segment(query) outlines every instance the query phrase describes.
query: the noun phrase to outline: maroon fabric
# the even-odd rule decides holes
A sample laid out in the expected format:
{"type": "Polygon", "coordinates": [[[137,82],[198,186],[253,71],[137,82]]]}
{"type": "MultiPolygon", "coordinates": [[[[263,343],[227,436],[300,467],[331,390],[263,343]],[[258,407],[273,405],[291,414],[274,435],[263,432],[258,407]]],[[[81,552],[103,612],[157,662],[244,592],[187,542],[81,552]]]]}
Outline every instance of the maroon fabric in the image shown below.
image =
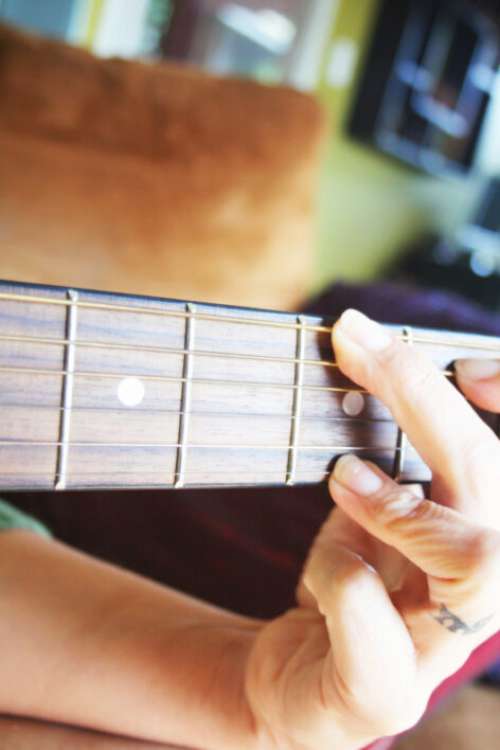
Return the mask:
{"type": "MultiPolygon", "coordinates": [[[[487,669],[487,667],[500,658],[500,631],[495,636],[484,643],[475,651],[461,669],[441,684],[434,692],[429,702],[426,714],[427,715],[431,712],[445,700],[455,692],[458,688],[474,679],[487,669]]],[[[394,744],[396,738],[383,738],[370,746],[367,750],[386,750],[394,744]]]]}
{"type": "MultiPolygon", "coordinates": [[[[111,561],[191,594],[246,615],[271,618],[294,604],[294,590],[307,551],[318,529],[331,508],[331,501],[324,485],[309,487],[249,489],[67,493],[16,494],[7,499],[45,522],[59,539],[98,557],[111,561]]],[[[337,284],[310,305],[309,311],[336,316],[348,306],[355,306],[381,321],[500,335],[500,319],[454,296],[439,292],[420,291],[386,284],[366,287],[337,284]]],[[[470,677],[500,655],[500,641],[498,637],[464,666],[456,680],[470,677]]],[[[443,691],[451,689],[457,682],[452,680],[445,684],[443,691]]]]}

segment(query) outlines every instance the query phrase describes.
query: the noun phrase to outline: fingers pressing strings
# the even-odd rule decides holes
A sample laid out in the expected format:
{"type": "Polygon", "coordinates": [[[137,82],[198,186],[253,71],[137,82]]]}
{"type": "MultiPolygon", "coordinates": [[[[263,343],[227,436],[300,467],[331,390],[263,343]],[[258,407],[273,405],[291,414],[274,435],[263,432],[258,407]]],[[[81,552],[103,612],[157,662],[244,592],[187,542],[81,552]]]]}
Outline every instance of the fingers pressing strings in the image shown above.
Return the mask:
{"type": "Polygon", "coordinates": [[[446,495],[438,500],[489,524],[499,513],[490,488],[499,484],[500,444],[493,434],[463,397],[424,353],[397,340],[383,327],[354,310],[347,310],[333,328],[333,343],[338,363],[345,374],[381,400],[390,410],[394,418],[438,480],[446,495]]]}
{"type": "Polygon", "coordinates": [[[500,534],[475,523],[456,511],[420,497],[400,486],[377,467],[352,455],[339,458],[330,481],[331,494],[342,509],[373,536],[396,549],[429,577],[429,602],[434,608],[431,612],[436,622],[451,632],[463,634],[475,634],[492,619],[498,608],[498,570],[495,566],[500,545],[500,534]]]}

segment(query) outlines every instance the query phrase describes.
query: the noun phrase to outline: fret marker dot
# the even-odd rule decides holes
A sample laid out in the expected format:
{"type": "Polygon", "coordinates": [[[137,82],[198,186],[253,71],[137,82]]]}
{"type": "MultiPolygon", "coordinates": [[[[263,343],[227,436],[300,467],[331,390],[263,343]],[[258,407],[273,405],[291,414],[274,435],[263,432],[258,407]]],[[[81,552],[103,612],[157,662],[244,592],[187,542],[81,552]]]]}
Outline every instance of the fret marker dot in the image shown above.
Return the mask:
{"type": "Polygon", "coordinates": [[[138,405],[143,400],[145,393],[145,389],[143,383],[137,377],[126,377],[119,382],[117,390],[118,398],[123,405],[132,407],[138,405]]]}
{"type": "Polygon", "coordinates": [[[342,401],[342,407],[345,414],[352,417],[357,416],[363,411],[365,404],[365,400],[363,395],[357,391],[349,391],[344,397],[342,401]]]}

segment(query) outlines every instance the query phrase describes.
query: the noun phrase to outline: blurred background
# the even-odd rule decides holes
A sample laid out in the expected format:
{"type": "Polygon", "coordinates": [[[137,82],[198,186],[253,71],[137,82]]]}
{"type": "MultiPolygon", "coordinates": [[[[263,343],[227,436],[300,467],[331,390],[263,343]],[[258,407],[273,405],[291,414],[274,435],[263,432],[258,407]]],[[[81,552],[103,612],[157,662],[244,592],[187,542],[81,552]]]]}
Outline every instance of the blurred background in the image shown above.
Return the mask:
{"type": "MultiPolygon", "coordinates": [[[[0,0],[0,278],[294,310],[332,282],[392,280],[456,292],[490,310],[500,313],[500,7],[496,0],[83,0],[0,0]]],[[[403,740],[399,748],[497,748],[500,728],[498,693],[484,686],[467,688],[453,705],[403,740]]],[[[499,675],[493,670],[486,679],[498,686],[499,675]]]]}
{"type": "MultiPolygon", "coordinates": [[[[219,110],[227,129],[215,128],[209,150],[230,172],[217,204],[222,223],[217,237],[206,222],[188,243],[171,224],[156,227],[164,244],[159,245],[148,221],[149,247],[158,246],[154,258],[148,257],[150,275],[169,276],[162,284],[139,279],[135,262],[130,286],[110,262],[109,249],[98,247],[99,227],[79,227],[78,206],[65,206],[69,231],[95,271],[82,274],[83,284],[228,301],[290,307],[334,280],[406,279],[423,285],[452,289],[496,310],[500,305],[500,8],[495,0],[282,0],[46,0],[0,0],[0,21],[84,49],[101,58],[121,57],[176,71],[174,63],[189,64],[210,74],[250,79],[280,91],[286,85],[315,97],[326,119],[326,131],[303,99],[282,99],[280,115],[269,101],[257,102],[242,124],[220,91],[219,110]],[[236,151],[261,159],[263,183],[275,185],[262,204],[248,199],[241,170],[253,171],[235,157],[236,151]],[[267,224],[249,242],[231,235],[230,215],[251,217],[255,226],[267,211],[267,224]],[[175,252],[176,238],[193,256],[184,280],[178,263],[163,257],[175,252]],[[213,232],[202,254],[213,259],[209,270],[194,250],[213,232]],[[290,292],[268,280],[279,269],[290,292]],[[288,137],[290,151],[271,168],[274,151],[285,150],[288,137]],[[193,266],[203,265],[202,282],[192,281],[193,266]],[[242,289],[233,280],[242,273],[247,280],[242,289]],[[221,248],[225,241],[233,246],[226,254],[221,248]]],[[[41,189],[16,179],[3,187],[10,209],[4,247],[16,259],[5,262],[1,274],[69,284],[69,267],[57,257],[64,278],[57,276],[50,258],[66,240],[48,228],[56,218],[48,206],[39,207],[41,189]],[[13,189],[37,204],[37,226],[28,232],[26,211],[15,205],[23,220],[12,226],[13,189]],[[45,246],[40,235],[40,223],[48,235],[45,246]]],[[[12,136],[14,115],[5,116],[10,107],[18,114],[16,139],[26,136],[26,121],[48,140],[69,140],[61,125],[39,115],[40,103],[26,96],[26,86],[36,91],[36,79],[5,82],[0,126],[12,136]]],[[[71,80],[84,105],[70,124],[70,114],[60,120],[66,129],[88,129],[87,145],[92,145],[93,116],[116,118],[116,91],[101,91],[87,62],[71,80]],[[87,107],[92,84],[102,100],[98,112],[87,107]]],[[[36,66],[46,102],[70,96],[67,83],[44,63],[51,53],[40,48],[36,66]]],[[[122,243],[122,259],[139,252],[142,227],[131,230],[134,240],[117,230],[101,244],[122,243]]],[[[190,117],[203,121],[207,91],[194,91],[190,117]]],[[[196,212],[195,185],[188,182],[178,189],[193,195],[194,208],[183,205],[182,216],[196,212]]],[[[140,141],[140,108],[155,107],[150,101],[132,102],[137,108],[136,141],[140,141]]],[[[134,193],[114,207],[123,222],[134,193]]],[[[39,164],[48,179],[62,157],[54,152],[52,166],[39,164]]],[[[180,201],[165,185],[165,211],[180,201]]],[[[117,166],[115,185],[107,185],[106,198],[125,179],[117,166]]],[[[88,181],[100,182],[103,175],[87,175],[86,184],[72,189],[88,193],[88,181]]],[[[162,154],[164,179],[172,171],[168,155],[162,154]]],[[[176,81],[165,77],[164,98],[176,81]]],[[[185,114],[166,112],[167,119],[178,116],[181,128],[185,114]]],[[[133,67],[113,73],[131,78],[133,67]]],[[[11,141],[3,148],[7,159],[12,150],[11,141]]],[[[4,64],[0,77],[13,77],[4,64]]],[[[187,171],[192,153],[182,156],[187,171]]],[[[248,100],[249,89],[242,89],[241,101],[248,100]]],[[[118,118],[117,129],[131,126],[118,118]]],[[[42,191],[58,189],[45,183],[42,191]]],[[[142,179],[140,192],[149,190],[142,179]]]]}

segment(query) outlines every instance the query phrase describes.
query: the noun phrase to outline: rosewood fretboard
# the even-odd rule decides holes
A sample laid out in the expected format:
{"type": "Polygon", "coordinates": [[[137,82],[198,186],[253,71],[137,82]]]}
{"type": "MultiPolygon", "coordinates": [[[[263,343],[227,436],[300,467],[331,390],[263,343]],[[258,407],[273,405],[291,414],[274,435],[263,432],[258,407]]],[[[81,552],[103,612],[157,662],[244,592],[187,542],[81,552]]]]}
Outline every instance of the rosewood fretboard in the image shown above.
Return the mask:
{"type": "MultiPolygon", "coordinates": [[[[46,489],[291,484],[323,481],[339,453],[352,452],[368,457],[405,480],[425,481],[430,472],[382,404],[345,378],[334,363],[330,341],[331,320],[292,314],[2,282],[0,286],[0,489],[46,489]]],[[[449,364],[459,356],[500,356],[500,341],[487,337],[403,327],[395,330],[410,345],[424,348],[449,377],[449,364]]]]}

